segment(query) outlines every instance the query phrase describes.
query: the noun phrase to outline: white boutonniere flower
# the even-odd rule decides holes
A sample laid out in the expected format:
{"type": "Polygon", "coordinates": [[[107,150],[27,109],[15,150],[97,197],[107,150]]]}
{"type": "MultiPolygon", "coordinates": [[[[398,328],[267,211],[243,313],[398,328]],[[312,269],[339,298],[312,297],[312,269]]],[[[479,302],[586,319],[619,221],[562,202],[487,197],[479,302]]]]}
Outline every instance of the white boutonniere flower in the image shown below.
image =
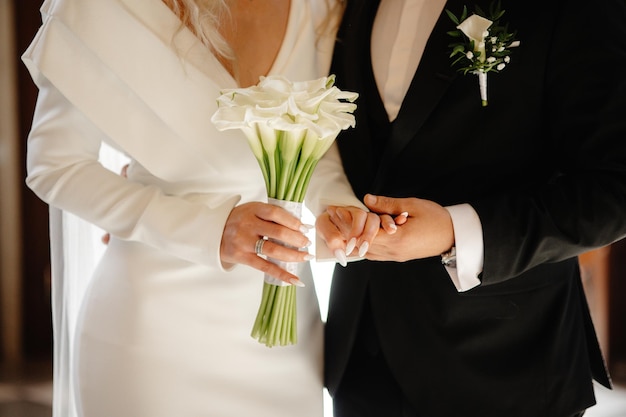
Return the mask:
{"type": "Polygon", "coordinates": [[[508,25],[502,26],[499,22],[505,11],[500,9],[502,5],[498,2],[491,5],[489,15],[477,6],[473,15],[468,16],[468,9],[464,6],[462,14],[458,17],[448,10],[445,11],[456,26],[456,30],[448,31],[449,35],[460,40],[450,44],[451,50],[450,58],[455,58],[452,64],[460,72],[464,74],[470,73],[478,75],[482,106],[488,106],[487,91],[487,73],[492,72],[496,73],[503,70],[511,61],[511,48],[519,46],[520,42],[515,40],[516,33],[508,31],[508,25]]]}

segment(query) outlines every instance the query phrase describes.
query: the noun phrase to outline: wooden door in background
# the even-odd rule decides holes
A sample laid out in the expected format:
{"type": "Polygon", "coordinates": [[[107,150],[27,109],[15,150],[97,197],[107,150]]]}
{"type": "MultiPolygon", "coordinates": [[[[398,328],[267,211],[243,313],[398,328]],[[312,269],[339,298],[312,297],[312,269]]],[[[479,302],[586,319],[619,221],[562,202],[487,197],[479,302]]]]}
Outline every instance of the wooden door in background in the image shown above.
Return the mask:
{"type": "Polygon", "coordinates": [[[15,42],[17,77],[19,122],[21,176],[20,180],[22,215],[21,223],[22,237],[22,341],[23,356],[25,360],[38,360],[51,357],[52,349],[52,336],[50,294],[50,267],[48,225],[48,206],[40,200],[24,185],[25,171],[26,139],[30,129],[37,91],[27,71],[19,57],[31,42],[41,23],[40,9],[42,0],[12,0],[15,16],[15,42]]]}

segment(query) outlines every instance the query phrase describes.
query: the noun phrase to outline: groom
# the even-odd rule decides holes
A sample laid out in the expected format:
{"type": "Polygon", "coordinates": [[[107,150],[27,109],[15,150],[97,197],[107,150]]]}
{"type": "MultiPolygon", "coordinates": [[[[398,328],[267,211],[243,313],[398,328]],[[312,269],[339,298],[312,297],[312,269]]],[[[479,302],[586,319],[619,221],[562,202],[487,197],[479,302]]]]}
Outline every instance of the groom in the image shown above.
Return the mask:
{"type": "Polygon", "coordinates": [[[501,1],[504,13],[498,23],[520,40],[504,70],[487,73],[487,106],[483,106],[476,74],[457,72],[449,45],[463,40],[447,33],[457,28],[444,9],[460,17],[465,4],[472,15],[476,5],[488,13],[491,3],[480,0],[349,0],[336,45],[333,68],[340,88],[360,93],[356,128],[345,132],[338,142],[347,174],[358,197],[372,194],[396,198],[366,197],[365,201],[374,212],[397,214],[407,211],[410,218],[392,236],[380,232],[364,260],[335,271],[327,323],[326,384],[334,399],[336,417],[394,416],[453,417],[577,417],[595,403],[592,379],[610,387],[581,284],[577,255],[626,236],[626,8],[624,0],[604,0],[593,4],[580,0],[501,1]]]}

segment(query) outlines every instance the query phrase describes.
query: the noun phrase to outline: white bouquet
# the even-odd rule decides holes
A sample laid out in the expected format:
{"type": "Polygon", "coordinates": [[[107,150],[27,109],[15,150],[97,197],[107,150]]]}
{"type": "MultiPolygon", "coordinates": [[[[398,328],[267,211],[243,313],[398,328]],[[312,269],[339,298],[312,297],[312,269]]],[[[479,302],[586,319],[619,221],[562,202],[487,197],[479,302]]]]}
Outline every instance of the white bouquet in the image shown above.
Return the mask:
{"type": "MultiPolygon", "coordinates": [[[[342,91],[334,86],[334,75],[306,82],[292,82],[281,76],[261,77],[259,84],[251,87],[223,90],[218,100],[218,108],[211,120],[219,130],[236,129],[243,131],[263,173],[270,204],[280,205],[300,218],[302,205],[310,178],[318,162],[334,141],[340,131],[356,125],[354,116],[356,93],[342,91]]],[[[269,346],[297,344],[295,287],[266,274],[263,288],[261,304],[252,331],[252,337],[269,346]]],[[[295,271],[295,264],[271,260],[291,272],[295,271]]]]}

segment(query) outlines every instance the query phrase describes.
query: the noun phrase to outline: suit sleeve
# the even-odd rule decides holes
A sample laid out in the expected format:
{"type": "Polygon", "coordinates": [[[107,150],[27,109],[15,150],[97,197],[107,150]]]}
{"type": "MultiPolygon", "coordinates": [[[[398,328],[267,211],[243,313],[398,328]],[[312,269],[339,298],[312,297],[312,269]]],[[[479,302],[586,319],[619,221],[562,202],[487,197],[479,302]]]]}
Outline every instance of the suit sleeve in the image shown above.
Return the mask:
{"type": "Polygon", "coordinates": [[[540,264],[560,261],[574,257],[588,250],[609,244],[626,236],[626,70],[626,6],[623,1],[613,0],[591,7],[577,0],[559,5],[552,39],[545,39],[551,43],[546,71],[543,102],[545,146],[538,150],[553,162],[552,176],[543,183],[522,189],[508,190],[471,203],[479,215],[483,226],[485,249],[485,261],[482,277],[483,285],[493,284],[516,276],[540,264]]]}

